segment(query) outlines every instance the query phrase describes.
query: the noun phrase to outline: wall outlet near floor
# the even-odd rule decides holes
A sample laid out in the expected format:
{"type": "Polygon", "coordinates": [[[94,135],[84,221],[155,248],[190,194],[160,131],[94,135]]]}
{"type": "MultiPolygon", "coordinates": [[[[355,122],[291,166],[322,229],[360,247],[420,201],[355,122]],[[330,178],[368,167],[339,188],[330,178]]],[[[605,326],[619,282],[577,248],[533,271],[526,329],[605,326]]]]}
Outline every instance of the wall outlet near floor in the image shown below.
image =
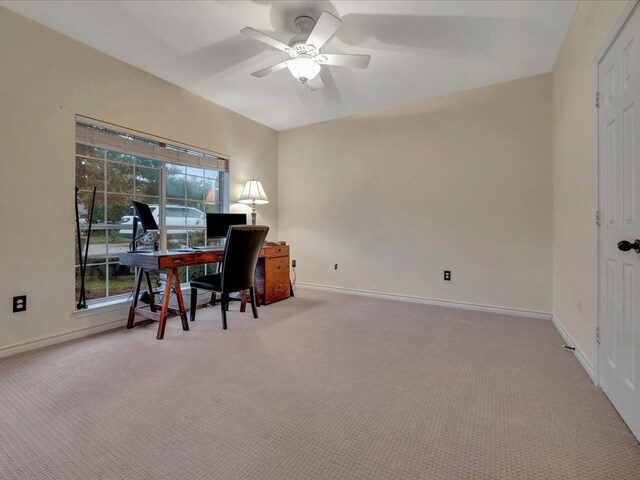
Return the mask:
{"type": "Polygon", "coordinates": [[[297,263],[295,259],[293,259],[292,262],[292,268],[296,268],[297,263]]]}
{"type": "Polygon", "coordinates": [[[27,296],[25,295],[22,295],[18,296],[14,296],[13,299],[13,313],[26,311],[26,306],[27,296]]]}
{"type": "Polygon", "coordinates": [[[444,273],[444,281],[451,281],[451,271],[447,270],[445,270],[444,273]]]}

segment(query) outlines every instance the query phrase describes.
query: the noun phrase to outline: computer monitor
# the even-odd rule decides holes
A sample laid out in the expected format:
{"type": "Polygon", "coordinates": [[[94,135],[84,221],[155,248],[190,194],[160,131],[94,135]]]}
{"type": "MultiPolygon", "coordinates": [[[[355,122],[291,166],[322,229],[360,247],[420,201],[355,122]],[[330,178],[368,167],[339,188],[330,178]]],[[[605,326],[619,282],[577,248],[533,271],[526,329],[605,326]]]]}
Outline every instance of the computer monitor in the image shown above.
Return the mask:
{"type": "Polygon", "coordinates": [[[246,225],[247,221],[246,213],[206,213],[206,230],[207,238],[226,238],[230,226],[235,225],[246,225]]]}
{"type": "Polygon", "coordinates": [[[142,227],[145,232],[154,231],[158,231],[159,228],[153,215],[149,205],[136,201],[132,201],[137,217],[142,227]]]}

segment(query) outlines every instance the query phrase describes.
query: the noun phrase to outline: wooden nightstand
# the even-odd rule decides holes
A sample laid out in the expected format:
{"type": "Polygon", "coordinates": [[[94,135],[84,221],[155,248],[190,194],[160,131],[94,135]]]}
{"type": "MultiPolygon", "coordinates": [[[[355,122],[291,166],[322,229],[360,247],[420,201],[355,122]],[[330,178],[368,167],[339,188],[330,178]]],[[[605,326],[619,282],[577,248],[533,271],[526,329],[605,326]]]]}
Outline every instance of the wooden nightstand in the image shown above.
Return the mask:
{"type": "Polygon", "coordinates": [[[288,245],[265,245],[262,250],[263,256],[259,258],[256,270],[256,280],[259,299],[258,302],[263,305],[290,297],[290,257],[288,245]]]}

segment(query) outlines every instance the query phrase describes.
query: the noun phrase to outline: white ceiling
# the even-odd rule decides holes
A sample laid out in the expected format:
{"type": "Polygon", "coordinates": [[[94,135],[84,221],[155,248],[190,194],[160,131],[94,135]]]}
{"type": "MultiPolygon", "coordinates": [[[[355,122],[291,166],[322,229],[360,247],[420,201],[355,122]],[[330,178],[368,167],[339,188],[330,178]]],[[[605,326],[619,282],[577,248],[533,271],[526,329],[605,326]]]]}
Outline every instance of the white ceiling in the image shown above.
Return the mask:
{"type": "Polygon", "coordinates": [[[343,0],[285,1],[240,0],[200,1],[0,1],[2,6],[274,129],[281,130],[542,73],[551,71],[577,2],[573,0],[533,1],[347,1],[343,0]],[[263,78],[252,78],[251,72],[287,59],[286,54],[239,34],[242,27],[251,26],[287,43],[294,34],[293,19],[302,14],[316,18],[324,9],[344,20],[342,27],[323,49],[323,53],[354,53],[371,55],[370,68],[363,70],[323,66],[324,90],[313,92],[297,82],[286,69],[263,78]]]}

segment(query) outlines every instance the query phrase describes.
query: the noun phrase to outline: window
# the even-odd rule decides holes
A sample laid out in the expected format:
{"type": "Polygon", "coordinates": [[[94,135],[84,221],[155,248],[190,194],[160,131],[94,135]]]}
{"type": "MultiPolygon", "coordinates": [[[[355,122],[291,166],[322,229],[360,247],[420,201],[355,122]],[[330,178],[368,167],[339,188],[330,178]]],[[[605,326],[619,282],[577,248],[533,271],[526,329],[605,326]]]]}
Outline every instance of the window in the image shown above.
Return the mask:
{"type": "MultiPolygon", "coordinates": [[[[76,180],[81,236],[84,249],[91,222],[91,237],[87,250],[87,264],[85,276],[85,292],[88,300],[108,299],[122,295],[128,295],[133,290],[135,271],[119,264],[119,253],[129,250],[132,239],[133,209],[130,201],[135,200],[148,204],[161,230],[160,237],[169,249],[206,244],[206,213],[228,211],[225,192],[228,179],[228,159],[217,154],[141,137],[136,134],[115,131],[105,126],[76,121],[76,180]],[[92,219],[90,213],[94,186],[96,190],[92,219]]],[[[184,281],[205,273],[205,266],[183,268],[179,277],[184,281]]],[[[139,248],[152,248],[156,234],[148,234],[139,239],[139,248]]],[[[80,280],[79,257],[76,245],[76,298],[79,298],[80,280]]]]}

